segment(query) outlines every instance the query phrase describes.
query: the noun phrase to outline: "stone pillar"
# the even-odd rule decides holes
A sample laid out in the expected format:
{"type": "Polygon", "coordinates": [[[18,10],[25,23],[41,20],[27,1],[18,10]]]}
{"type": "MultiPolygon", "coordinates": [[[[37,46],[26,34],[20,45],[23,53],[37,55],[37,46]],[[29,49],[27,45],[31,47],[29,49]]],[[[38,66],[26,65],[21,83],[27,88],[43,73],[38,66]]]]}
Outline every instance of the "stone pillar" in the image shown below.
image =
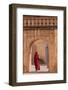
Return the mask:
{"type": "Polygon", "coordinates": [[[57,43],[55,39],[55,30],[51,30],[50,33],[49,48],[49,71],[52,72],[56,72],[57,70],[57,62],[56,49],[56,45],[57,43]]]}

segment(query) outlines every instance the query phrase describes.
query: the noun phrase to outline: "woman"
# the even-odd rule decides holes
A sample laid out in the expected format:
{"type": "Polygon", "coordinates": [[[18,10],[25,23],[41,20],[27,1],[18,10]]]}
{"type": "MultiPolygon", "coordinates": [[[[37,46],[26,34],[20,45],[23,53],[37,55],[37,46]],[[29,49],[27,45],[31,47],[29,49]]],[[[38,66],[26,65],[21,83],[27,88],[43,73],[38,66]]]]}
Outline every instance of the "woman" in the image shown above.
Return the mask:
{"type": "Polygon", "coordinates": [[[39,57],[38,52],[35,52],[34,58],[34,62],[36,71],[39,70],[40,70],[40,68],[39,57]]]}

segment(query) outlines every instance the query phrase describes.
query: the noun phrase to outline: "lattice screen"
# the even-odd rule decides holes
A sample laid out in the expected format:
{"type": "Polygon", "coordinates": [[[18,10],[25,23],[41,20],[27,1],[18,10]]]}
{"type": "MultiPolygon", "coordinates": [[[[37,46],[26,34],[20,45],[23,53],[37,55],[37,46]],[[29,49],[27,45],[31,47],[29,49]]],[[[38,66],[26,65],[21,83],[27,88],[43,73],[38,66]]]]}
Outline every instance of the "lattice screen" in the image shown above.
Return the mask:
{"type": "Polygon", "coordinates": [[[45,27],[43,28],[48,27],[55,27],[53,28],[57,27],[57,17],[55,16],[33,16],[29,15],[25,15],[23,16],[24,20],[24,27],[38,27],[36,28],[41,27],[45,27]]]}

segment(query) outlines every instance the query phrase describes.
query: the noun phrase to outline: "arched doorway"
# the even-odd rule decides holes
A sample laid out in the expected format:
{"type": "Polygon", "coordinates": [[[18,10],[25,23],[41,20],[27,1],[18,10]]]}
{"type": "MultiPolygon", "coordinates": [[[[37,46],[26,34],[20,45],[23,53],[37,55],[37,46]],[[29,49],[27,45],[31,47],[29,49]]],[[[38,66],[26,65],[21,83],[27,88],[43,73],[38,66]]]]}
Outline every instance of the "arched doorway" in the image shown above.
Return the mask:
{"type": "Polygon", "coordinates": [[[35,40],[31,45],[30,50],[30,63],[29,67],[30,65],[29,70],[31,72],[36,72],[34,61],[34,58],[35,52],[38,52],[39,58],[40,68],[41,69],[36,71],[39,72],[48,72],[49,71],[48,64],[49,60],[48,56],[49,58],[48,47],[48,42],[44,40],[40,39],[39,40],[35,40]]]}

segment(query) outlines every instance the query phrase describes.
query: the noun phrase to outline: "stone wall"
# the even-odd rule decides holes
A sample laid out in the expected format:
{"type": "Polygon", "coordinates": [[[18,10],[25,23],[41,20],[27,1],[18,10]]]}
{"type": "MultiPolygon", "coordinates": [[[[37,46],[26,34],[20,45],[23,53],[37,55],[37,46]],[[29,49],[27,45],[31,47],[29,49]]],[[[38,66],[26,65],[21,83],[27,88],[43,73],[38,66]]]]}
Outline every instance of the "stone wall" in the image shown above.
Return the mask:
{"type": "MultiPolygon", "coordinates": [[[[23,66],[24,70],[23,68],[24,72],[28,72],[26,73],[30,72],[30,68],[29,70],[30,64],[30,58],[31,48],[33,44],[39,40],[40,41],[42,41],[46,43],[47,45],[48,43],[49,53],[49,63],[48,64],[49,72],[57,72],[57,45],[56,47],[57,43],[57,32],[56,28],[51,27],[49,28],[43,27],[45,28],[41,27],[34,27],[36,28],[33,27],[29,28],[31,27],[26,27],[28,28],[24,27],[24,32],[23,30],[24,34],[23,32],[24,40],[24,52],[23,50],[24,54],[24,58],[23,63],[24,61],[24,68],[23,66]]],[[[44,54],[42,51],[42,56],[44,54]]],[[[41,45],[43,45],[42,43],[41,45]]]]}

